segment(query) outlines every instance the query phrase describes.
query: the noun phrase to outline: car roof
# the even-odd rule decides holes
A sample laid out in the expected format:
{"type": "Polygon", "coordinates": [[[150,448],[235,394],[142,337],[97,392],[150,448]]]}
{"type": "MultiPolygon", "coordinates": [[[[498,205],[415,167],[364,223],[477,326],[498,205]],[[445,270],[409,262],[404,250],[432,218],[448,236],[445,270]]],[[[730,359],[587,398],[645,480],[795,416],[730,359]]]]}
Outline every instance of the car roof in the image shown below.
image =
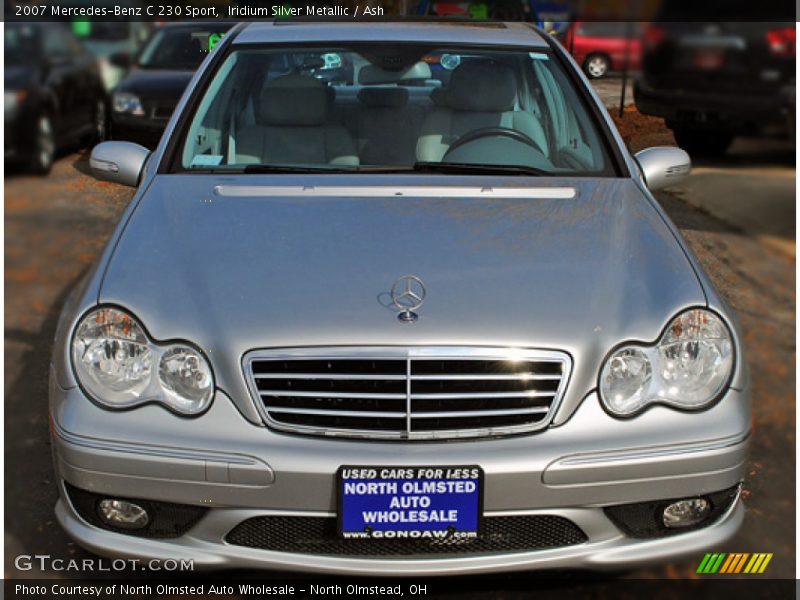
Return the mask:
{"type": "Polygon", "coordinates": [[[361,22],[303,21],[298,20],[254,22],[247,25],[235,39],[235,44],[243,44],[323,42],[414,42],[445,44],[483,44],[497,46],[545,48],[548,44],[537,31],[525,23],[511,23],[468,21],[454,21],[450,22],[434,21],[376,22],[365,21],[361,22]]]}

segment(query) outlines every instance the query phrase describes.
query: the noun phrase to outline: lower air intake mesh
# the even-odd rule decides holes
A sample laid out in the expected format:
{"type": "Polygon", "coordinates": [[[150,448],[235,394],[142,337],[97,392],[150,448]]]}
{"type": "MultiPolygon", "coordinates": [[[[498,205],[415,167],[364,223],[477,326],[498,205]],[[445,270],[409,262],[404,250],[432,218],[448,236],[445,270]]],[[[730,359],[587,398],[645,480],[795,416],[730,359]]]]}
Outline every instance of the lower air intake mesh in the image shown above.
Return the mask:
{"type": "Polygon", "coordinates": [[[531,516],[490,517],[484,519],[484,529],[479,539],[344,539],[338,536],[336,518],[270,516],[250,518],[237,525],[226,537],[228,544],[281,552],[317,555],[365,557],[382,557],[424,555],[429,554],[462,556],[479,554],[521,552],[568,546],[584,543],[589,539],[582,530],[569,520],[558,516],[537,515],[531,516]]]}

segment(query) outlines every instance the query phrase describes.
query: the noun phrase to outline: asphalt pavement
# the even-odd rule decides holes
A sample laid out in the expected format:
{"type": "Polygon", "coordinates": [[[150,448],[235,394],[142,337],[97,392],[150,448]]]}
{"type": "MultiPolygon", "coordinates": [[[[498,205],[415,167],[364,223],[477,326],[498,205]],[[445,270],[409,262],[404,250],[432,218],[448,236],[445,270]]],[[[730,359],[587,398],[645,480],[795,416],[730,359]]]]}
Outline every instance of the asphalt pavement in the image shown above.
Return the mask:
{"type": "MultiPolygon", "coordinates": [[[[738,142],[727,158],[700,166],[685,184],[658,197],[720,290],[737,311],[743,324],[754,402],[754,429],[744,494],[747,511],[745,526],[727,546],[709,551],[774,552],[769,576],[795,578],[795,303],[794,158],[789,149],[756,139],[738,142]]],[[[19,554],[48,554],[53,557],[78,558],[89,556],[66,537],[52,516],[56,495],[48,437],[47,380],[52,340],[60,307],[73,284],[91,265],[131,197],[132,190],[90,179],[86,154],[78,153],[62,157],[46,179],[7,173],[5,183],[5,578],[75,575],[61,572],[18,571],[12,561],[19,554]]],[[[626,578],[694,578],[700,555],[678,563],[627,573],[626,578]]],[[[559,585],[567,589],[575,583],[564,579],[559,585]]],[[[541,577],[532,573],[531,584],[541,577]]]]}
{"type": "MultiPolygon", "coordinates": [[[[611,108],[620,106],[623,76],[622,72],[611,72],[603,78],[591,80],[592,84],[604,105],[611,108]]],[[[636,73],[628,73],[625,91],[624,105],[629,106],[634,103],[633,94],[633,81],[636,73]]]]}

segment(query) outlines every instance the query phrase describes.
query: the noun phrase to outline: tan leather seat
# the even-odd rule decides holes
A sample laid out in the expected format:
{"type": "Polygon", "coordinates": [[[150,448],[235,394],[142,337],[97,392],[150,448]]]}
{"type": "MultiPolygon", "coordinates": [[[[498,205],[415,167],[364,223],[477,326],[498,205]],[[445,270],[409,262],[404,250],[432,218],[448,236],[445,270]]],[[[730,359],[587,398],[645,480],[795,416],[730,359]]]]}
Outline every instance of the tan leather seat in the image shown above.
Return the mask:
{"type": "MultiPolygon", "coordinates": [[[[436,107],[424,121],[417,144],[416,155],[418,161],[435,162],[441,161],[452,144],[460,137],[474,130],[491,127],[503,127],[516,130],[526,135],[536,143],[543,154],[547,155],[548,146],[543,128],[536,117],[527,111],[515,110],[517,99],[517,86],[513,71],[504,64],[473,61],[463,63],[453,71],[446,92],[438,92],[435,101],[436,107]]],[[[487,152],[492,151],[487,143],[487,152]]]]}
{"type": "Polygon", "coordinates": [[[327,164],[357,166],[359,162],[355,142],[345,128],[340,125],[327,123],[329,97],[325,83],[311,77],[300,75],[287,75],[267,82],[261,91],[255,110],[256,124],[236,133],[235,162],[239,164],[310,165],[327,164]]]}
{"type": "Polygon", "coordinates": [[[364,164],[410,165],[414,163],[416,142],[424,114],[422,108],[408,106],[409,93],[406,89],[399,87],[371,87],[361,89],[358,94],[359,106],[357,124],[360,160],[364,164]]]}

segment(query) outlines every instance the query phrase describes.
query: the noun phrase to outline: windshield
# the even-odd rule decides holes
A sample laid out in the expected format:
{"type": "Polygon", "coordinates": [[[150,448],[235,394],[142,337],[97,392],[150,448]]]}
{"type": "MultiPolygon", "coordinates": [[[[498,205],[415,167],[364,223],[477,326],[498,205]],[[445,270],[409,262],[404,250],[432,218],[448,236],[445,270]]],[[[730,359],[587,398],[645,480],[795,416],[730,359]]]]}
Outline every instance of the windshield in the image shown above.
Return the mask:
{"type": "Polygon", "coordinates": [[[233,49],[212,78],[190,121],[182,146],[181,162],[183,169],[226,172],[295,171],[478,171],[514,170],[531,174],[610,174],[612,170],[598,129],[554,56],[545,51],[496,51],[472,48],[444,48],[371,44],[367,47],[271,48],[233,49]]]}
{"type": "Polygon", "coordinates": [[[17,65],[30,63],[36,61],[39,55],[38,29],[30,24],[18,23],[6,23],[4,33],[4,59],[6,64],[11,65],[17,65]]]}
{"type": "Polygon", "coordinates": [[[208,25],[188,26],[183,25],[174,27],[168,26],[156,31],[139,56],[138,65],[143,68],[156,69],[193,70],[197,68],[224,33],[228,29],[229,25],[222,26],[211,29],[208,25]]]}

